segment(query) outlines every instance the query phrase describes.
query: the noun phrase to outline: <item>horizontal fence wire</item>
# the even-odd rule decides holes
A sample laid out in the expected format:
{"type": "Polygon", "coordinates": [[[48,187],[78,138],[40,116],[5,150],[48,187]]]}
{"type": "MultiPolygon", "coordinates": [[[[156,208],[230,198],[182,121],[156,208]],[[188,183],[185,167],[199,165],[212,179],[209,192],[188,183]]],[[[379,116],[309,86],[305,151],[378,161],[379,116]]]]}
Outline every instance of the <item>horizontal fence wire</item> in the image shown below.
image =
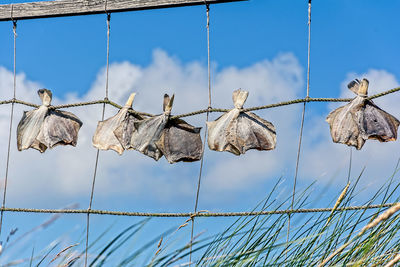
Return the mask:
{"type": "MultiPolygon", "coordinates": [[[[253,111],[273,108],[290,105],[308,102],[349,102],[353,100],[353,98],[313,98],[307,97],[305,98],[297,99],[275,103],[266,105],[253,107],[242,109],[243,112],[253,111]]],[[[102,100],[98,100],[68,104],[64,104],[60,105],[50,106],[50,108],[55,109],[77,107],[100,104],[107,104],[119,109],[123,107],[112,101],[107,98],[102,100]]],[[[171,116],[171,119],[175,119],[179,118],[188,117],[205,113],[210,112],[227,112],[232,109],[212,108],[209,108],[178,115],[171,116]]],[[[10,100],[6,100],[0,101],[0,105],[15,103],[37,108],[41,106],[39,105],[16,99],[12,99],[10,100]]],[[[400,86],[392,89],[367,97],[368,101],[374,99],[394,93],[400,91],[400,86]]],[[[149,113],[134,111],[136,110],[130,110],[131,113],[135,114],[149,117],[153,117],[154,115],[149,113]]]]}
{"type": "Polygon", "coordinates": [[[361,210],[388,208],[398,203],[386,203],[384,204],[356,206],[351,206],[335,208],[321,208],[299,209],[278,210],[264,211],[238,212],[212,212],[204,211],[181,213],[161,213],[139,212],[132,212],[112,211],[104,210],[70,209],[44,209],[22,208],[9,208],[5,207],[0,209],[2,211],[7,212],[30,213],[39,213],[62,214],[86,214],[109,215],[120,216],[143,217],[231,217],[254,216],[264,215],[283,214],[308,213],[320,213],[336,211],[337,212],[361,210]]]}

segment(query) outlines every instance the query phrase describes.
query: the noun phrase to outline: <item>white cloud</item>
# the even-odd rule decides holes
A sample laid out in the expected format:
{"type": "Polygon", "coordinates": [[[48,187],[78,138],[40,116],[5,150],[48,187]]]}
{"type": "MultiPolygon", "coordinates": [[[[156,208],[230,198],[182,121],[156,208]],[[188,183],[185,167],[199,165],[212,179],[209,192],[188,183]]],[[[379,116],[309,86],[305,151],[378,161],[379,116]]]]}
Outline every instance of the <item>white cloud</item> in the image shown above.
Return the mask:
{"type": "MultiPolygon", "coordinates": [[[[89,196],[96,151],[91,144],[91,137],[101,116],[101,105],[69,109],[83,121],[77,147],[57,147],[42,154],[32,150],[16,152],[15,130],[23,110],[29,110],[29,107],[17,106],[15,116],[12,144],[8,201],[12,206],[23,205],[32,206],[37,200],[53,208],[59,198],[71,202],[75,199],[89,196]]],[[[280,176],[292,177],[296,157],[301,104],[255,112],[273,123],[277,129],[277,150],[267,152],[251,151],[240,157],[231,154],[206,150],[202,191],[202,203],[211,203],[222,194],[242,193],[251,194],[252,189],[271,179],[276,179],[280,176]]],[[[151,64],[144,67],[125,62],[111,64],[109,92],[111,100],[123,104],[131,92],[138,92],[133,109],[154,113],[162,112],[162,97],[165,92],[176,95],[173,113],[182,113],[204,108],[208,105],[207,72],[206,67],[196,62],[184,63],[160,50],[156,50],[151,64]]],[[[171,165],[163,159],[157,162],[135,151],[126,151],[121,157],[112,151],[101,152],[95,192],[97,198],[113,199],[117,196],[132,196],[131,199],[138,199],[160,203],[175,203],[179,200],[187,200],[181,204],[191,207],[199,170],[199,163],[182,163],[171,165]]],[[[213,65],[212,106],[227,108],[232,106],[231,94],[234,89],[241,88],[251,92],[245,106],[256,106],[300,97],[304,88],[303,71],[296,58],[291,53],[277,55],[273,60],[265,60],[244,68],[231,67],[219,70],[213,65]]],[[[307,117],[302,158],[300,179],[325,179],[338,170],[344,172],[347,162],[348,150],[346,146],[332,143],[324,115],[307,117]]],[[[372,141],[367,143],[362,151],[354,153],[354,173],[358,172],[364,163],[374,167],[369,179],[376,178],[380,171],[393,167],[393,161],[399,156],[396,152],[397,143],[382,144],[372,141]]],[[[53,88],[54,104],[103,99],[105,86],[105,70],[102,69],[86,94],[81,97],[72,94],[60,95],[53,88]]],[[[365,75],[370,79],[371,93],[396,86],[398,82],[393,75],[384,71],[371,70],[365,75]]],[[[17,98],[39,103],[36,91],[41,85],[27,80],[23,74],[18,74],[17,98]]],[[[12,98],[12,72],[0,67],[0,94],[2,99],[12,98]]],[[[394,98],[387,97],[375,102],[396,116],[400,114],[400,109],[394,98]]],[[[4,169],[7,143],[8,131],[2,130],[0,138],[0,170],[4,169]]],[[[0,108],[0,127],[8,129],[10,107],[3,104],[0,108]]],[[[186,119],[191,123],[204,127],[205,114],[186,119]]],[[[106,117],[114,115],[117,110],[107,105],[106,117]]],[[[342,96],[346,96],[345,83],[341,83],[342,96]]],[[[346,80],[361,76],[350,73],[346,80]]],[[[212,120],[221,114],[211,114],[212,120]]]]}

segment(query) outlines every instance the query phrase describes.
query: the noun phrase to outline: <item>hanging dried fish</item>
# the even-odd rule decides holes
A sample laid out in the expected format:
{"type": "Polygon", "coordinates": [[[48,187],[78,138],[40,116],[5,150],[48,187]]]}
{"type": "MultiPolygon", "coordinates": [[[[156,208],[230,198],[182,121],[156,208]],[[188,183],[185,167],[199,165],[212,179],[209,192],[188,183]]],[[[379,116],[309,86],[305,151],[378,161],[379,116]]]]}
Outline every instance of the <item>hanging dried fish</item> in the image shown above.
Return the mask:
{"type": "Polygon", "coordinates": [[[129,112],[126,116],[125,118],[120,124],[114,131],[115,136],[125,150],[130,148],[131,139],[133,131],[135,130],[134,126],[134,122],[137,121],[143,120],[143,117],[139,115],[135,114],[129,112]]]}
{"type": "Polygon", "coordinates": [[[124,140],[128,139],[124,136],[129,132],[124,129],[129,125],[133,125],[133,121],[136,121],[142,119],[139,115],[133,114],[128,110],[132,108],[132,104],[136,93],[130,94],[130,96],[124,107],[114,116],[103,121],[99,122],[95,133],[93,137],[92,142],[93,146],[99,149],[103,150],[107,150],[111,149],[114,150],[121,155],[123,153],[124,149],[123,143],[119,140],[125,141],[124,140]],[[120,129],[119,132],[115,130],[120,129]]]}
{"type": "Polygon", "coordinates": [[[267,121],[250,112],[243,112],[242,108],[248,96],[248,92],[246,91],[237,90],[233,92],[233,100],[235,108],[224,114],[216,120],[211,122],[207,122],[208,130],[208,145],[211,150],[220,151],[228,151],[236,155],[244,154],[248,150],[252,149],[263,150],[271,150],[275,148],[276,144],[276,134],[274,125],[267,121]]]}
{"type": "Polygon", "coordinates": [[[342,143],[349,146],[353,146],[360,150],[367,139],[375,139],[384,142],[393,141],[397,139],[397,130],[400,123],[396,118],[381,109],[370,100],[367,99],[367,97],[369,82],[366,78],[360,81],[356,79],[348,84],[348,88],[358,95],[350,103],[333,111],[328,115],[326,120],[330,125],[330,130],[332,138],[335,143],[342,143]]]}
{"type": "Polygon", "coordinates": [[[180,119],[172,119],[174,120],[169,120],[166,126],[160,139],[156,144],[158,148],[162,151],[169,163],[175,163],[181,161],[187,162],[191,162],[200,160],[203,151],[203,147],[200,135],[201,128],[195,127],[191,125],[180,119]]]}
{"type": "Polygon", "coordinates": [[[174,94],[171,99],[167,94],[165,94],[163,108],[164,113],[160,115],[140,121],[134,123],[134,129],[129,147],[129,148],[137,150],[144,154],[157,160],[163,156],[164,154],[169,163],[173,163],[181,161],[195,161],[201,159],[202,149],[202,144],[200,136],[200,128],[196,128],[179,119],[169,119],[174,99],[174,94]]]}
{"type": "Polygon", "coordinates": [[[174,96],[170,99],[168,95],[164,95],[164,113],[160,115],[156,116],[133,123],[134,128],[132,134],[130,142],[127,147],[127,149],[133,149],[138,151],[144,154],[157,160],[163,156],[162,151],[157,147],[156,143],[161,137],[163,131],[168,120],[172,107],[174,96]]]}
{"type": "Polygon", "coordinates": [[[52,94],[50,90],[42,89],[37,92],[42,101],[42,105],[38,109],[30,111],[25,111],[21,120],[17,128],[17,146],[19,151],[30,148],[38,149],[42,154],[47,148],[51,148],[57,145],[69,145],[76,146],[79,130],[83,123],[73,114],[69,112],[50,109],[49,108],[52,98],[52,94]]]}

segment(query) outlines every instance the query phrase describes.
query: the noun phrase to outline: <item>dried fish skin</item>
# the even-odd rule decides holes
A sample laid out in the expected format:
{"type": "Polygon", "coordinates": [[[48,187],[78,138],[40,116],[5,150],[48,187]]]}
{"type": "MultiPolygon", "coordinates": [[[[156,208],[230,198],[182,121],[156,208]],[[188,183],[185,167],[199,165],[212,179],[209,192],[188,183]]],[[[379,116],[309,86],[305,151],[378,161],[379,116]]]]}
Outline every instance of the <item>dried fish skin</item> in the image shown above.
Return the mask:
{"type": "Polygon", "coordinates": [[[203,145],[201,140],[200,133],[201,128],[195,127],[180,119],[174,119],[169,121],[163,131],[163,133],[160,139],[156,144],[163,154],[169,163],[186,162],[191,162],[200,160],[203,152],[203,145]]]}
{"type": "Polygon", "coordinates": [[[252,149],[261,150],[271,150],[275,149],[276,145],[276,131],[274,125],[270,122],[266,121],[255,114],[250,112],[241,112],[238,117],[237,120],[233,121],[231,125],[232,128],[229,131],[232,136],[228,136],[228,139],[234,140],[231,142],[232,146],[240,152],[240,154],[244,154],[248,150],[252,149]],[[237,138],[233,138],[236,133],[237,138]]]}
{"type": "Polygon", "coordinates": [[[341,143],[345,144],[349,146],[353,146],[360,150],[364,144],[366,139],[363,138],[360,132],[359,122],[357,113],[363,104],[363,98],[358,96],[352,101],[352,102],[333,111],[329,114],[326,120],[330,125],[330,131],[333,142],[337,143],[341,143]]]}
{"type": "Polygon", "coordinates": [[[162,152],[157,148],[156,142],[160,139],[163,130],[168,120],[168,116],[164,115],[161,115],[143,120],[142,121],[134,122],[134,131],[132,132],[131,141],[128,149],[133,149],[138,151],[158,161],[162,156],[162,152]]]}
{"type": "Polygon", "coordinates": [[[68,112],[50,109],[49,107],[52,99],[52,94],[50,90],[42,89],[38,91],[39,96],[42,101],[42,105],[37,109],[27,112],[25,111],[21,120],[17,128],[17,147],[19,151],[30,148],[38,149],[42,154],[47,148],[51,148],[59,144],[75,146],[77,142],[78,132],[83,123],[73,114],[68,112]]]}
{"type": "Polygon", "coordinates": [[[208,129],[208,145],[211,150],[218,151],[228,151],[236,155],[245,154],[245,152],[251,149],[264,150],[273,150],[276,146],[276,131],[274,125],[271,123],[250,112],[241,112],[235,109],[220,117],[215,121],[207,123],[208,129]]]}
{"type": "MultiPolygon", "coordinates": [[[[174,95],[170,98],[166,93],[164,96],[163,107],[164,113],[160,115],[139,121],[133,122],[133,127],[132,136],[128,148],[137,150],[142,153],[156,160],[158,160],[164,155],[170,164],[182,161],[191,162],[201,159],[203,147],[200,135],[200,129],[193,126],[180,119],[174,119],[170,120],[170,113],[173,105],[174,95]]],[[[127,128],[129,128],[129,124],[127,124],[127,128]]]]}
{"type": "Polygon", "coordinates": [[[144,119],[141,116],[128,112],[125,117],[120,124],[114,131],[114,134],[124,149],[126,150],[131,148],[131,140],[133,131],[135,131],[134,125],[135,124],[133,123],[144,119]]]}
{"type": "Polygon", "coordinates": [[[219,117],[217,120],[211,122],[207,122],[208,134],[208,138],[207,142],[210,149],[216,151],[228,151],[236,155],[240,155],[240,151],[236,149],[232,148],[232,146],[229,141],[233,141],[234,143],[234,138],[228,141],[228,135],[227,131],[230,127],[231,122],[237,118],[241,111],[235,108],[219,117]]]}
{"type": "MultiPolygon", "coordinates": [[[[103,121],[98,122],[98,126],[92,139],[93,146],[99,149],[104,150],[114,150],[120,155],[122,154],[125,148],[119,139],[119,136],[114,132],[122,125],[128,120],[135,117],[133,114],[132,117],[130,111],[136,93],[132,93],[124,106],[119,110],[117,114],[103,121]]],[[[125,135],[125,128],[122,127],[122,131],[121,136],[125,135]]]]}
{"type": "Polygon", "coordinates": [[[40,106],[38,109],[30,111],[24,111],[23,116],[18,125],[17,130],[17,147],[19,151],[27,149],[31,147],[36,149],[43,153],[47,147],[38,143],[36,139],[40,131],[46,115],[48,111],[48,107],[44,106],[40,106]]]}
{"type": "Polygon", "coordinates": [[[120,142],[115,136],[114,131],[121,123],[125,118],[128,112],[128,108],[123,107],[116,115],[107,119],[103,121],[99,121],[94,135],[92,139],[92,143],[95,148],[102,150],[107,150],[111,149],[115,151],[120,155],[123,153],[124,149],[120,142]]]}
{"type": "Polygon", "coordinates": [[[69,145],[76,146],[78,137],[78,133],[83,123],[73,114],[69,112],[56,110],[50,110],[47,115],[42,126],[41,130],[36,139],[39,143],[44,145],[47,147],[52,148],[58,145],[69,145]]]}
{"type": "Polygon", "coordinates": [[[368,139],[375,139],[381,142],[395,141],[397,138],[397,130],[400,123],[395,117],[384,111],[377,106],[371,101],[367,100],[363,109],[363,112],[360,113],[360,121],[362,124],[361,131],[363,138],[368,139]]]}
{"type": "Polygon", "coordinates": [[[128,149],[133,149],[138,151],[158,161],[163,155],[162,151],[157,147],[156,142],[161,138],[164,128],[167,123],[169,115],[164,114],[157,116],[140,121],[134,122],[134,129],[135,129],[132,133],[131,141],[128,149]]]}
{"type": "Polygon", "coordinates": [[[166,93],[163,100],[163,109],[164,113],[160,115],[149,118],[139,121],[133,123],[134,128],[129,145],[127,149],[133,149],[138,151],[158,161],[163,155],[163,153],[157,144],[163,135],[165,128],[167,125],[171,111],[174,99],[174,95],[170,98],[166,93]]]}
{"type": "Polygon", "coordinates": [[[400,122],[394,117],[377,106],[372,101],[367,98],[368,87],[369,83],[367,79],[364,79],[360,82],[359,80],[355,80],[349,83],[348,89],[358,94],[350,103],[335,110],[328,115],[326,120],[330,125],[330,129],[332,140],[336,143],[342,143],[349,146],[353,146],[360,150],[363,146],[366,140],[371,139],[375,139],[384,142],[393,141],[397,139],[397,132],[400,122]]]}
{"type": "Polygon", "coordinates": [[[273,150],[276,146],[276,131],[274,125],[271,123],[250,112],[243,112],[242,109],[243,105],[246,100],[248,95],[247,91],[236,90],[233,94],[233,99],[235,108],[224,114],[216,120],[211,122],[207,122],[208,130],[208,145],[211,150],[218,151],[227,151],[236,155],[245,154],[245,152],[251,149],[264,150],[273,150]]]}

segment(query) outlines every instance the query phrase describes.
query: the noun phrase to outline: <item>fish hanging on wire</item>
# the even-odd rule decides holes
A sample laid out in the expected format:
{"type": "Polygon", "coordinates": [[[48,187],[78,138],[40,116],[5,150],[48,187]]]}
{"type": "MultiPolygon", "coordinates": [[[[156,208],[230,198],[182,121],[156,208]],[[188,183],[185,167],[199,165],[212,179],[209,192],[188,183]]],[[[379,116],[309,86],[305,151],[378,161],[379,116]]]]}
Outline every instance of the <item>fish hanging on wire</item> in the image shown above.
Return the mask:
{"type": "Polygon", "coordinates": [[[174,98],[174,94],[171,98],[165,93],[164,98],[163,109],[164,113],[160,115],[149,118],[139,121],[133,123],[134,127],[130,143],[126,149],[134,149],[158,161],[164,154],[169,163],[175,163],[180,161],[189,162],[200,160],[203,149],[200,134],[200,128],[196,128],[182,120],[178,119],[170,119],[170,115],[174,98]]]}
{"type": "Polygon", "coordinates": [[[235,108],[219,117],[217,120],[211,122],[207,122],[208,130],[208,145],[211,150],[220,151],[228,151],[236,155],[244,154],[248,150],[252,149],[263,150],[271,150],[275,148],[276,144],[276,133],[274,125],[271,123],[250,112],[246,112],[242,111],[243,106],[248,96],[248,92],[240,90],[233,91],[233,100],[235,108]]]}
{"type": "Polygon", "coordinates": [[[103,150],[107,150],[111,149],[115,151],[121,155],[124,150],[124,144],[128,141],[125,141],[131,137],[127,136],[130,131],[125,129],[133,129],[133,122],[143,119],[140,115],[134,114],[130,112],[135,95],[135,93],[132,93],[126,103],[124,107],[122,107],[116,115],[105,120],[99,122],[94,135],[92,141],[93,146],[99,149],[103,150]]]}
{"type": "Polygon", "coordinates": [[[160,140],[156,142],[157,146],[165,156],[169,163],[175,163],[180,161],[187,162],[200,161],[203,149],[203,145],[201,140],[200,133],[201,128],[193,126],[180,119],[172,119],[167,122],[165,127],[161,136],[160,140]]]}
{"type": "Polygon", "coordinates": [[[37,109],[30,111],[25,111],[22,118],[17,127],[17,148],[20,151],[30,148],[38,149],[42,154],[47,148],[52,148],[58,145],[69,145],[76,146],[78,137],[78,132],[83,123],[73,114],[69,112],[57,110],[50,108],[52,97],[51,91],[46,89],[41,89],[37,91],[39,96],[42,101],[42,105],[37,109]]]}
{"type": "Polygon", "coordinates": [[[357,96],[347,105],[340,107],[333,111],[328,115],[326,120],[330,125],[330,130],[332,138],[335,143],[342,143],[349,146],[353,146],[360,150],[363,146],[366,140],[371,139],[375,139],[384,142],[393,141],[397,139],[397,130],[400,123],[397,119],[374,104],[373,101],[368,99],[368,91],[369,81],[364,78],[361,82],[356,79],[348,84],[348,89],[355,93],[357,96]]]}

